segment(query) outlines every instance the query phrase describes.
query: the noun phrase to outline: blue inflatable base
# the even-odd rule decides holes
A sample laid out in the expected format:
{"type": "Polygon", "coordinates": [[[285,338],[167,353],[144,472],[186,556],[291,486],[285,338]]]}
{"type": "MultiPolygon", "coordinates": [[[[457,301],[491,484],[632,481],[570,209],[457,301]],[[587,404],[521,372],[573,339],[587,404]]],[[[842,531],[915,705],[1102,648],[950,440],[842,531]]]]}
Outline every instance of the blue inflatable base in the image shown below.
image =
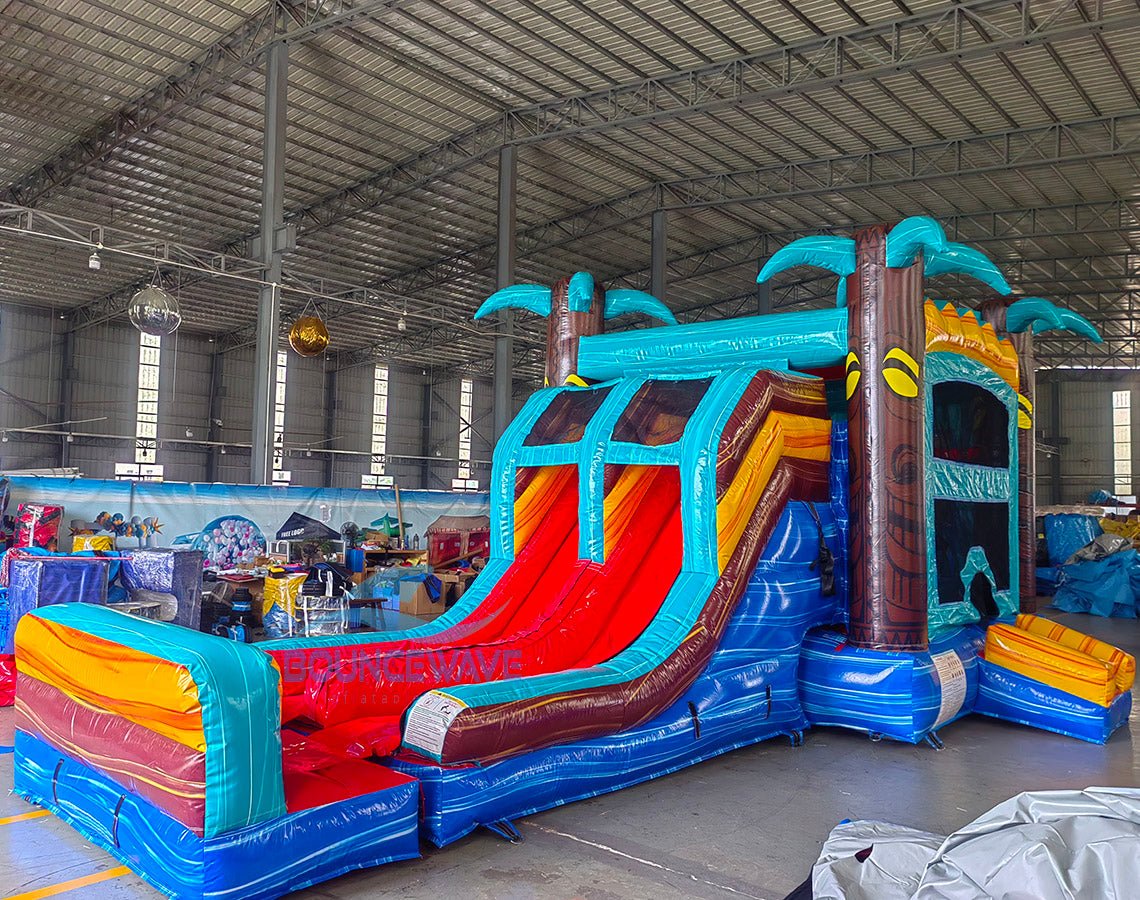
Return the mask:
{"type": "Polygon", "coordinates": [[[442,767],[417,757],[389,762],[391,767],[420,779],[424,800],[424,836],[442,847],[482,825],[489,825],[640,783],[737,748],[783,734],[795,738],[809,726],[800,703],[796,675],[802,638],[809,628],[837,619],[837,608],[846,606],[842,592],[824,597],[816,563],[821,535],[840,560],[844,542],[836,514],[830,506],[817,505],[818,526],[807,503],[792,502],[786,507],[706,669],[673,705],[646,723],[614,735],[537,750],[485,766],[442,767]]]}
{"type": "Polygon", "coordinates": [[[1061,691],[997,665],[980,660],[979,688],[974,711],[980,714],[1061,734],[1098,744],[1104,744],[1115,731],[1128,721],[1132,703],[1131,691],[1124,692],[1106,707],[1061,691]]]}
{"type": "Polygon", "coordinates": [[[687,695],[664,714],[643,727],[600,739],[562,745],[517,756],[486,766],[446,767],[409,760],[390,762],[391,767],[420,779],[423,795],[423,835],[439,847],[455,841],[481,825],[490,825],[635,785],[703,761],[720,754],[779,735],[789,735],[795,742],[808,724],[797,704],[794,691],[766,692],[762,686],[759,696],[771,698],[760,703],[737,701],[703,711],[687,695]]]}
{"type": "Polygon", "coordinates": [[[225,898],[229,900],[267,900],[332,878],[349,871],[420,856],[417,831],[419,792],[414,782],[292,814],[212,838],[202,839],[143,799],[123,790],[106,777],[22,731],[16,731],[15,793],[51,811],[91,842],[103,848],[163,893],[180,898],[225,898]]]}
{"type": "Polygon", "coordinates": [[[879,651],[853,647],[834,631],[816,630],[804,639],[799,676],[800,695],[805,713],[813,725],[840,726],[913,744],[972,710],[977,692],[979,652],[984,642],[984,630],[978,626],[962,626],[931,639],[929,651],[915,652],[879,651]]]}

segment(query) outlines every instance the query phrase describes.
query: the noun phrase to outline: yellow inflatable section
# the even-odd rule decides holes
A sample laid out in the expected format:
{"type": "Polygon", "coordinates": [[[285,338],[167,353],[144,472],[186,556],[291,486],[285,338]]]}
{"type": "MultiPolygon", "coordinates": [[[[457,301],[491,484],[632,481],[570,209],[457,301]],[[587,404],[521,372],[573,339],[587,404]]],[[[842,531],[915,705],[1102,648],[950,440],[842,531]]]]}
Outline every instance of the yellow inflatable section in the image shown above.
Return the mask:
{"type": "Polygon", "coordinates": [[[984,658],[989,662],[1062,691],[1106,707],[1122,692],[1130,690],[1135,679],[1135,658],[1116,647],[1054,622],[1031,615],[1019,615],[1015,625],[995,624],[987,629],[984,658]]]}

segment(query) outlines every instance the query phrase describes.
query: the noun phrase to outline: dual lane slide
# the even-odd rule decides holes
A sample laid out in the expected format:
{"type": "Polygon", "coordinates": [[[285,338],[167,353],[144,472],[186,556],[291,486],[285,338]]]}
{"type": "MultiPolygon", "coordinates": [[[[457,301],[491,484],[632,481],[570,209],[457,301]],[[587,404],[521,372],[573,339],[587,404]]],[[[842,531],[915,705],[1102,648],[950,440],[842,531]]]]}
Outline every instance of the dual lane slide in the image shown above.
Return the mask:
{"type": "Polygon", "coordinates": [[[403,750],[443,763],[477,759],[485,762],[532,748],[631,727],[661,711],[694,679],[709,656],[783,503],[789,498],[827,499],[826,472],[830,426],[819,381],[771,373],[736,373],[706,379],[655,381],[558,390],[529,417],[521,415],[496,457],[495,483],[502,490],[492,514],[505,553],[480,576],[458,607],[433,624],[386,640],[387,635],[277,642],[270,650],[284,674],[284,720],[304,730],[323,729],[331,740],[403,729],[403,750]]]}

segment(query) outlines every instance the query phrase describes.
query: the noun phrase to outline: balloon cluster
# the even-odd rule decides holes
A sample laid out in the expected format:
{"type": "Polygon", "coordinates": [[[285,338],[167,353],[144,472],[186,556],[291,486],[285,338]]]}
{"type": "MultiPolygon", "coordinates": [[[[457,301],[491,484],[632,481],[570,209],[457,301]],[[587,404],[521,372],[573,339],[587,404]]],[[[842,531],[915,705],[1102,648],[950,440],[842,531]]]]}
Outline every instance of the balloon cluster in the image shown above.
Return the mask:
{"type": "Polygon", "coordinates": [[[206,525],[193,542],[193,549],[203,551],[205,567],[221,569],[230,569],[242,564],[252,564],[258,556],[264,555],[266,548],[266,540],[259,527],[249,519],[238,516],[218,518],[206,525]]]}

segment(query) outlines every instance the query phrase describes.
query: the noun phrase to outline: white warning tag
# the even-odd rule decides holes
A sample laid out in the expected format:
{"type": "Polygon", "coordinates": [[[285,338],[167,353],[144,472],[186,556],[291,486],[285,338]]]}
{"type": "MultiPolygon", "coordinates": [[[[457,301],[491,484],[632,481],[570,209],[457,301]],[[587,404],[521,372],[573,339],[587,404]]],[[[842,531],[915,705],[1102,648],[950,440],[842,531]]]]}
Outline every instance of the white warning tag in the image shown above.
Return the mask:
{"type": "Polygon", "coordinates": [[[965,669],[958,655],[952,650],[931,655],[941,688],[941,700],[938,717],[931,729],[936,729],[959,713],[966,697],[967,685],[965,669]]]}
{"type": "Polygon", "coordinates": [[[444,740],[451,724],[458,715],[467,705],[460,700],[448,694],[438,691],[431,691],[417,699],[409,713],[404,732],[404,743],[408,746],[427,753],[438,758],[442,752],[444,740]]]}

